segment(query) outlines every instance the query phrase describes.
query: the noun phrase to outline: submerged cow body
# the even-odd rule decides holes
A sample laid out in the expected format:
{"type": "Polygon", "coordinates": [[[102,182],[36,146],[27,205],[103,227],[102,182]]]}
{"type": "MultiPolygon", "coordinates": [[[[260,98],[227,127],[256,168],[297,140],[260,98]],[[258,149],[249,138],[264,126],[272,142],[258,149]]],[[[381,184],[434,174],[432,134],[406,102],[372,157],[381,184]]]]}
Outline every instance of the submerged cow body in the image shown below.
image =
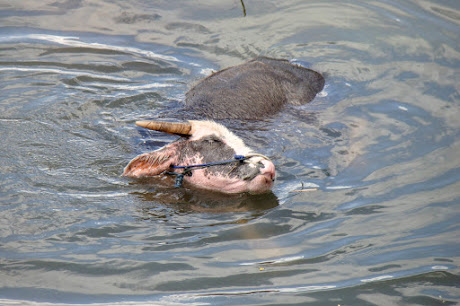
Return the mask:
{"type": "MultiPolygon", "coordinates": [[[[176,183],[181,186],[182,179],[187,186],[226,193],[244,193],[258,194],[270,191],[275,179],[275,167],[269,159],[246,146],[242,140],[223,126],[213,121],[202,120],[185,123],[147,122],[136,122],[140,126],[163,132],[185,136],[178,140],[155,151],[137,156],[126,166],[123,175],[130,177],[145,177],[172,174],[177,176],[176,183]]],[[[185,108],[187,112],[204,119],[261,119],[276,114],[286,105],[300,105],[311,101],[324,86],[324,78],[315,71],[291,64],[287,60],[282,60],[260,57],[238,66],[231,67],[217,72],[201,81],[186,94],[185,108]]]]}
{"type": "Polygon", "coordinates": [[[286,60],[259,57],[243,64],[218,71],[201,81],[186,93],[186,106],[187,110],[213,120],[220,119],[263,119],[278,113],[285,105],[302,105],[309,102],[323,89],[325,81],[321,74],[309,69],[293,64],[286,60]]]}

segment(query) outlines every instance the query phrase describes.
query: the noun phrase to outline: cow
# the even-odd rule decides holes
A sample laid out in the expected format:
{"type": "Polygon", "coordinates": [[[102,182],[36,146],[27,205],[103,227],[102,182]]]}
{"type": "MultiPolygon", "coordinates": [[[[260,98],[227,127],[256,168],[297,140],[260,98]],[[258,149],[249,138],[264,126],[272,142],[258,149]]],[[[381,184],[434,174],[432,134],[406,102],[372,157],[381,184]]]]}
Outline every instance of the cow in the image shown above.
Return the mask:
{"type": "Polygon", "coordinates": [[[145,128],[182,136],[180,139],[155,151],[139,155],[129,162],[122,175],[135,178],[166,175],[176,176],[176,186],[186,186],[229,194],[247,193],[252,194],[269,193],[275,180],[275,166],[269,158],[255,152],[244,144],[243,140],[215,121],[221,119],[258,120],[272,116],[282,110],[285,105],[301,105],[311,101],[324,87],[324,79],[322,75],[312,70],[290,63],[289,61],[264,57],[259,57],[243,64],[218,71],[201,81],[186,93],[184,110],[191,116],[202,118],[202,120],[191,120],[187,122],[138,121],[137,125],[145,128]]]}

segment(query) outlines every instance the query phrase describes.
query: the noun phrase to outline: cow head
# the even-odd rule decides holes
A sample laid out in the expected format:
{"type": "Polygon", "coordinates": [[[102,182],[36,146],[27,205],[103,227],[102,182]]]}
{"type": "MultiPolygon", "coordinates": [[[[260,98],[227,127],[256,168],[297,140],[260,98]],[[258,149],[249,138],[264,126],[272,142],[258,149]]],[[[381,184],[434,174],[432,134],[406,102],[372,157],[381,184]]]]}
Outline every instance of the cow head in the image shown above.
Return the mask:
{"type": "Polygon", "coordinates": [[[178,140],[155,151],[137,156],[125,167],[123,175],[130,177],[143,177],[163,175],[168,172],[176,171],[180,175],[184,170],[180,168],[174,168],[174,166],[188,166],[213,163],[231,160],[237,155],[246,157],[245,161],[236,161],[220,165],[213,165],[208,167],[193,169],[184,177],[185,185],[203,189],[227,193],[241,193],[246,192],[254,194],[269,192],[275,179],[275,168],[273,164],[267,157],[256,153],[246,146],[242,140],[223,126],[213,121],[190,121],[186,123],[175,123],[152,121],[140,121],[135,123],[143,127],[155,130],[185,136],[178,140]]]}

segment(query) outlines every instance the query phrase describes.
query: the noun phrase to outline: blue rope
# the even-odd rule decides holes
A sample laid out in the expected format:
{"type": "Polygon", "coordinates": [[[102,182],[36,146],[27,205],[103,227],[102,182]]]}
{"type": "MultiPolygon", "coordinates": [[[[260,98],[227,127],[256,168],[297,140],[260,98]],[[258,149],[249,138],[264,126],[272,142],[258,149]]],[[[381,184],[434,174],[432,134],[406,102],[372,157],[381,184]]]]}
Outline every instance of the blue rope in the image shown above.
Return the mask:
{"type": "Polygon", "coordinates": [[[171,172],[165,172],[166,174],[171,175],[176,175],[175,186],[176,187],[181,187],[184,179],[185,175],[190,176],[192,176],[192,171],[198,169],[202,169],[213,166],[219,165],[223,165],[232,163],[237,162],[242,162],[251,157],[246,157],[242,155],[236,155],[235,154],[234,159],[208,163],[194,165],[180,166],[171,165],[170,167],[174,169],[183,169],[183,173],[171,172]]]}

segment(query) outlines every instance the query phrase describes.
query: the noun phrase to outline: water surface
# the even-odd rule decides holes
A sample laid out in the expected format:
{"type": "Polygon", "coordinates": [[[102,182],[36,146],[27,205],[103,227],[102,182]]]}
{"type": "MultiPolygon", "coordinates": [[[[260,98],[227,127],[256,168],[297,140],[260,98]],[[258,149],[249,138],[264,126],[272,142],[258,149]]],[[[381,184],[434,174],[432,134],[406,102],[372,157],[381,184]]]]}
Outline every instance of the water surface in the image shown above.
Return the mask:
{"type": "Polygon", "coordinates": [[[245,1],[246,18],[240,1],[129,1],[111,3],[70,1],[9,2],[0,4],[0,215],[0,297],[2,304],[61,303],[148,303],[171,304],[451,305],[460,302],[459,278],[460,127],[460,5],[455,1],[245,1]],[[226,122],[227,126],[260,152],[272,158],[277,168],[277,180],[272,194],[255,197],[230,197],[172,188],[172,182],[165,181],[159,186],[120,177],[124,166],[134,155],[161,147],[176,137],[139,130],[133,121],[146,118],[176,119],[187,115],[177,112],[187,89],[212,71],[238,64],[259,55],[290,59],[326,75],[326,89],[310,104],[288,109],[263,121],[226,122]]]}

